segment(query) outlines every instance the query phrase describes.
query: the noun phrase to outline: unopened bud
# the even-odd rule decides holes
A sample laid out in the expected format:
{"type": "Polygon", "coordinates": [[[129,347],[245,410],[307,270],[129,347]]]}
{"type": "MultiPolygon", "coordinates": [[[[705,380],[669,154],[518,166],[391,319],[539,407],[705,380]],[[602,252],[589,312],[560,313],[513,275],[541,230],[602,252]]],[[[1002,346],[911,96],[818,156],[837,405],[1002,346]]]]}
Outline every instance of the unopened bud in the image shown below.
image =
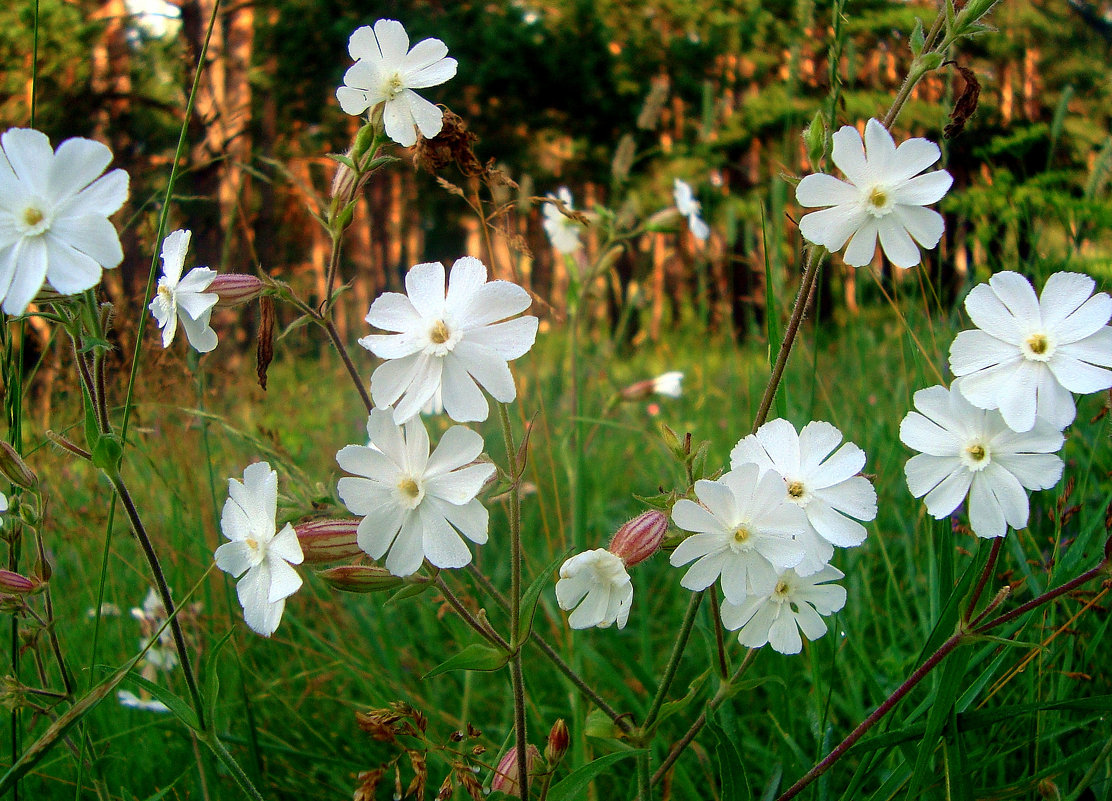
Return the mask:
{"type": "Polygon", "coordinates": [[[819,169],[826,154],[827,134],[822,112],[818,111],[814,116],[810,124],[803,134],[803,140],[807,151],[809,163],[813,171],[819,169]]]}
{"type": "Polygon", "coordinates": [[[218,294],[217,307],[231,307],[244,304],[258,298],[264,293],[266,286],[257,276],[243,273],[217,274],[205,292],[218,294]]]}
{"type": "Polygon", "coordinates": [[[668,526],[668,517],[660,510],[648,510],[621,526],[614,536],[607,550],[622,559],[627,568],[644,561],[655,553],[660,547],[668,526]]]}
{"type": "Polygon", "coordinates": [[[559,763],[569,748],[570,742],[569,730],[563,718],[556,720],[550,730],[544,756],[550,767],[559,763]]]}
{"type": "MultiPolygon", "coordinates": [[[[497,790],[512,796],[521,797],[521,792],[518,780],[518,750],[515,746],[503,756],[495,770],[494,777],[491,783],[491,790],[497,790]]],[[[531,744],[526,747],[526,764],[528,773],[532,774],[537,760],[540,758],[540,751],[531,744]]]]}
{"type": "Polygon", "coordinates": [[[405,581],[403,578],[390,574],[388,570],[376,565],[346,565],[334,567],[323,571],[318,574],[333,588],[343,591],[357,593],[366,593],[392,591],[403,585],[405,581]]]}
{"type": "Polygon", "coordinates": [[[614,179],[619,182],[625,181],[628,177],[632,168],[636,153],[636,144],[632,135],[628,133],[621,138],[615,152],[611,167],[614,179]]]}
{"type": "Polygon", "coordinates": [[[0,473],[14,484],[27,489],[32,488],[38,480],[10,443],[0,440],[0,473]]]}
{"type": "Polygon", "coordinates": [[[667,233],[679,230],[684,219],[677,208],[671,207],[657,212],[650,216],[645,223],[646,230],[653,232],[662,232],[667,233]]]}
{"type": "Polygon", "coordinates": [[[358,555],[363,552],[357,543],[357,530],[360,520],[356,518],[314,520],[301,523],[294,527],[306,564],[317,564],[347,559],[358,555]]]}
{"type": "Polygon", "coordinates": [[[5,569],[0,569],[0,593],[20,595],[28,595],[37,592],[42,586],[41,582],[35,580],[5,569]]]}

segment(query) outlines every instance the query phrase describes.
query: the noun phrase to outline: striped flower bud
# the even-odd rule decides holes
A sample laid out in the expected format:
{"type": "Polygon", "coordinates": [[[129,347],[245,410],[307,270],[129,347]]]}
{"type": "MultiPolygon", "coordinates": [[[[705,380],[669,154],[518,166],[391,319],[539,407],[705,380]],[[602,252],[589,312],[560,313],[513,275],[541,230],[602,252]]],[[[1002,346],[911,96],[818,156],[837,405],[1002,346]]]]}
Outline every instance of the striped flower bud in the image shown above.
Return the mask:
{"type": "Polygon", "coordinates": [[[392,575],[384,568],[377,565],[344,565],[327,569],[318,574],[331,586],[338,590],[356,593],[366,593],[392,591],[406,583],[404,578],[392,575]]]}
{"type": "MultiPolygon", "coordinates": [[[[491,791],[498,790],[511,796],[522,797],[519,782],[518,751],[515,746],[504,754],[495,770],[493,779],[491,783],[491,791]]],[[[531,744],[526,747],[526,757],[527,773],[532,774],[536,762],[540,757],[540,751],[531,744]]]]}
{"type": "Polygon", "coordinates": [[[10,443],[0,440],[0,472],[10,481],[18,486],[28,489],[33,487],[38,479],[26,464],[10,443]]]}
{"type": "Polygon", "coordinates": [[[4,569],[0,569],[0,593],[19,595],[28,595],[36,592],[42,587],[42,583],[34,579],[26,577],[15,572],[4,569]]]}
{"type": "Polygon", "coordinates": [[[544,756],[550,767],[559,763],[569,748],[570,742],[570,735],[566,722],[561,718],[556,720],[550,730],[544,756]]]}
{"type": "Polygon", "coordinates": [[[260,297],[267,288],[262,280],[256,276],[244,273],[231,273],[227,274],[218,274],[212,281],[205,291],[209,293],[215,293],[218,297],[216,307],[221,308],[231,307],[244,304],[260,297]]]}
{"type": "Polygon", "coordinates": [[[294,527],[304,558],[304,564],[319,564],[351,558],[362,553],[357,543],[358,518],[314,520],[303,522],[294,527]]]}
{"type": "Polygon", "coordinates": [[[629,521],[619,528],[607,549],[611,553],[621,558],[627,568],[636,565],[650,557],[659,549],[668,525],[667,515],[658,510],[649,510],[629,521]]]}

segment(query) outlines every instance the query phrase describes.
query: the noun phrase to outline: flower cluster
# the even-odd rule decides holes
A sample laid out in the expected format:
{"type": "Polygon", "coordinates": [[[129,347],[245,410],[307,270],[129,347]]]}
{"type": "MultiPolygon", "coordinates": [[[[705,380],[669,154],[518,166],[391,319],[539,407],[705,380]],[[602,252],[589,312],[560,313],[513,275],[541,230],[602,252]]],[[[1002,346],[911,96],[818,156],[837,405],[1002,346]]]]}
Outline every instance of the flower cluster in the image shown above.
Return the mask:
{"type": "Polygon", "coordinates": [[[1003,537],[1009,528],[1024,529],[1029,519],[1028,490],[1050,489],[1059,482],[1065,465],[1057,454],[1064,442],[1063,430],[1077,414],[1071,392],[1086,393],[1112,388],[1112,299],[1105,293],[1092,294],[1096,284],[1089,276],[1065,272],[1052,274],[1039,298],[1027,277],[1006,270],[974,288],[965,299],[965,309],[976,328],[959,333],[950,347],[949,366],[956,378],[950,388],[935,386],[918,391],[914,397],[915,410],[908,413],[899,427],[901,442],[920,453],[908,460],[905,472],[910,493],[924,499],[928,513],[939,520],[953,513],[968,499],[969,528],[981,538],[1003,537]]]}

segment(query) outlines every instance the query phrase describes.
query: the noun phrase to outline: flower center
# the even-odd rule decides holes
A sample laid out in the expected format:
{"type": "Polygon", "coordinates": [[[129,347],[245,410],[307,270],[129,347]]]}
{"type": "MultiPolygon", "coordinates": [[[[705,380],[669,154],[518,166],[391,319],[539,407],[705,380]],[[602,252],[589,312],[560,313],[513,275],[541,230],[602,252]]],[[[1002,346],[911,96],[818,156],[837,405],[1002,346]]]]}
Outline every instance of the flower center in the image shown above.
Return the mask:
{"type": "Polygon", "coordinates": [[[773,593],[774,595],[782,598],[790,591],[790,585],[784,579],[780,579],[776,585],[773,593]]]}
{"type": "Polygon", "coordinates": [[[406,88],[399,73],[395,72],[386,82],[385,91],[388,97],[388,101],[394,99],[403,92],[406,88]]]}
{"type": "Polygon", "coordinates": [[[35,236],[43,233],[50,228],[50,220],[47,212],[43,210],[42,205],[39,201],[33,200],[22,212],[20,216],[23,227],[22,235],[27,236],[35,236]]]}
{"type": "Polygon", "coordinates": [[[985,469],[991,461],[991,454],[989,449],[983,442],[975,441],[966,445],[961,455],[961,461],[970,471],[975,472],[985,469]]]}
{"type": "Polygon", "coordinates": [[[742,552],[751,550],[755,544],[755,540],[754,531],[750,528],[748,524],[743,523],[733,530],[729,544],[734,552],[742,552]]]}
{"type": "Polygon", "coordinates": [[[789,500],[800,506],[806,506],[810,499],[810,495],[807,491],[806,485],[800,480],[791,480],[788,484],[787,491],[789,500]]]}
{"type": "Polygon", "coordinates": [[[437,320],[430,330],[429,337],[432,342],[438,345],[444,344],[450,339],[451,333],[448,328],[442,320],[437,320]]]}
{"type": "Polygon", "coordinates": [[[419,481],[413,477],[409,476],[402,476],[396,484],[401,499],[402,505],[411,510],[417,507],[421,502],[424,496],[424,491],[423,487],[419,481]]]}
{"type": "Polygon", "coordinates": [[[1046,332],[1038,331],[1032,333],[1026,337],[1021,346],[1021,350],[1025,358],[1032,361],[1044,362],[1049,361],[1055,350],[1054,344],[1046,332]]]}
{"type": "Polygon", "coordinates": [[[453,350],[462,337],[462,332],[451,325],[449,321],[441,318],[435,320],[428,330],[428,336],[429,344],[426,348],[426,352],[434,356],[443,357],[453,350]]]}
{"type": "Polygon", "coordinates": [[[887,215],[891,210],[892,206],[890,197],[886,188],[879,185],[871,188],[866,197],[866,210],[873,216],[878,218],[887,215]]]}
{"type": "Polygon", "coordinates": [[[250,550],[257,552],[260,548],[259,543],[256,539],[249,537],[244,541],[250,550]]]}

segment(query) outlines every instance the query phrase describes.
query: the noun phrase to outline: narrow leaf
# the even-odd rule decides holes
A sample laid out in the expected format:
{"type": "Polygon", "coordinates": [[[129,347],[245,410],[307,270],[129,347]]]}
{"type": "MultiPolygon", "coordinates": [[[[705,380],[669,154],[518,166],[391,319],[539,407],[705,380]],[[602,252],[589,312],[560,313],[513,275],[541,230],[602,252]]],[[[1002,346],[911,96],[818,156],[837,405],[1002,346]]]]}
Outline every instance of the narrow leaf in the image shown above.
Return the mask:
{"type": "Polygon", "coordinates": [[[504,666],[509,660],[509,653],[505,651],[485,645],[476,643],[468,646],[423,676],[425,680],[450,671],[460,670],[492,671],[497,670],[504,666]]]}
{"type": "Polygon", "coordinates": [[[643,749],[625,752],[608,754],[593,761],[574,771],[564,779],[552,787],[548,794],[548,801],[579,801],[587,796],[587,788],[593,779],[605,772],[613,765],[621,760],[644,753],[643,749]]]}

